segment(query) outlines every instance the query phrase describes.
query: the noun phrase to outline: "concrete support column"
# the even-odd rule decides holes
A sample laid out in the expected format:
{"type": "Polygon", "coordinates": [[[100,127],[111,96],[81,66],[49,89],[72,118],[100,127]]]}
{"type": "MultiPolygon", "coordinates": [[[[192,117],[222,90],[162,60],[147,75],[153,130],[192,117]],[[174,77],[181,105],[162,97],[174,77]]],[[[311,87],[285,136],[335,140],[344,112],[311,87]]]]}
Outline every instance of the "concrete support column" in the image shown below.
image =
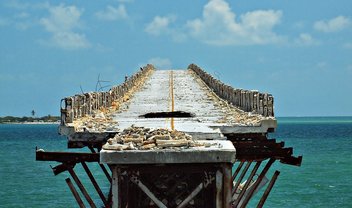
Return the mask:
{"type": "Polygon", "coordinates": [[[119,168],[117,166],[113,166],[112,171],[112,208],[119,208],[119,186],[118,182],[119,176],[119,168]]]}
{"type": "Polygon", "coordinates": [[[223,192],[224,196],[223,199],[223,207],[226,208],[231,208],[231,201],[232,195],[231,197],[232,191],[232,164],[230,163],[227,163],[223,164],[223,192]]]}

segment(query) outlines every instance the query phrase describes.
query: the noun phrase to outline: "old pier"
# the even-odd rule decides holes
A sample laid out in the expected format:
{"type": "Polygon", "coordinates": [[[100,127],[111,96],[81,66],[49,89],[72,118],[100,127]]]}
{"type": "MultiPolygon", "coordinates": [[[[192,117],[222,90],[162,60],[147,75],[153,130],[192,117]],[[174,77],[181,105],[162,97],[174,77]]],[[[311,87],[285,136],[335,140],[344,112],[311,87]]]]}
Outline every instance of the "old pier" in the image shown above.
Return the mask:
{"type": "Polygon", "coordinates": [[[278,142],[274,139],[268,138],[268,133],[273,132],[278,125],[274,115],[274,99],[272,95],[254,90],[236,89],[219,81],[196,65],[191,63],[186,70],[157,70],[151,65],[147,65],[130,77],[126,78],[125,82],[105,92],[92,92],[64,98],[61,102],[61,121],[59,133],[68,137],[68,148],[87,148],[90,152],[53,152],[40,150],[36,150],[36,159],[42,161],[55,161],[61,163],[52,169],[55,175],[66,171],[72,176],[65,181],[80,207],[95,207],[102,203],[105,207],[166,207],[170,208],[193,207],[246,207],[255,194],[261,190],[262,195],[257,203],[258,208],[263,206],[280,172],[276,170],[272,176],[268,176],[268,171],[276,161],[297,166],[301,165],[302,157],[293,157],[293,148],[284,146],[284,142],[278,142]],[[101,201],[94,201],[75,172],[75,166],[80,162],[99,196],[101,201]],[[93,162],[98,163],[110,184],[110,193],[103,193],[88,165],[93,162]]]}

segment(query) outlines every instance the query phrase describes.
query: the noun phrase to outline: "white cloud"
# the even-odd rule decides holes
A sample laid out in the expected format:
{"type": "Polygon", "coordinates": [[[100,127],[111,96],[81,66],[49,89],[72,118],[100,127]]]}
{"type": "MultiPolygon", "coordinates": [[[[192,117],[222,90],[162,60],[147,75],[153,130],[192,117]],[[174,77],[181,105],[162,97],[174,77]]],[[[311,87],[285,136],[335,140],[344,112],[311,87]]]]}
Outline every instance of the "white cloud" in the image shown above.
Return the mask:
{"type": "Polygon", "coordinates": [[[177,17],[174,15],[169,15],[167,16],[155,16],[153,20],[151,22],[146,25],[145,30],[148,34],[155,36],[163,35],[169,35],[176,41],[182,41],[186,38],[186,34],[182,31],[171,27],[170,24],[174,23],[176,21],[177,17]]]}
{"type": "Polygon", "coordinates": [[[352,43],[347,43],[343,44],[343,47],[347,49],[352,49],[352,43]]]}
{"type": "Polygon", "coordinates": [[[327,21],[322,20],[314,23],[314,28],[315,30],[328,33],[329,32],[337,32],[342,30],[346,28],[351,25],[351,20],[348,18],[343,16],[340,16],[336,17],[327,21]]]}
{"type": "Polygon", "coordinates": [[[78,49],[90,47],[90,43],[86,38],[84,34],[82,34],[75,32],[76,29],[80,29],[82,26],[80,20],[81,14],[82,16],[83,11],[78,9],[74,6],[65,6],[62,4],[58,6],[50,7],[49,10],[50,16],[46,18],[41,18],[40,22],[45,28],[48,32],[52,33],[52,37],[47,44],[58,47],[64,49],[78,49]]]}
{"type": "Polygon", "coordinates": [[[54,33],[53,38],[52,36],[53,43],[57,46],[64,49],[73,49],[86,48],[90,45],[89,44],[84,34],[80,34],[71,32],[61,32],[57,33],[54,33]]]}
{"type": "Polygon", "coordinates": [[[145,30],[149,34],[157,36],[163,33],[168,33],[171,29],[169,28],[170,24],[176,20],[176,17],[174,16],[167,16],[163,17],[159,16],[155,16],[157,17],[154,17],[153,21],[146,25],[145,30]]]}
{"type": "Polygon", "coordinates": [[[274,26],[280,23],[282,15],[282,11],[266,10],[257,10],[240,15],[240,16],[236,22],[236,14],[231,9],[225,0],[211,0],[204,6],[203,10],[202,17],[187,21],[186,24],[178,28],[172,26],[176,20],[176,15],[162,16],[156,16],[150,23],[146,25],[145,30],[148,34],[156,36],[163,35],[169,35],[176,41],[181,41],[189,37],[211,45],[216,45],[220,46],[225,45],[247,45],[260,44],[277,43],[282,42],[284,38],[276,34],[273,30],[274,26]]]}
{"type": "Polygon", "coordinates": [[[148,60],[148,64],[152,64],[158,69],[169,69],[173,66],[172,65],[171,61],[167,58],[153,57],[155,58],[152,58],[148,60]]]}
{"type": "Polygon", "coordinates": [[[297,39],[295,41],[296,44],[303,46],[318,45],[318,41],[313,38],[310,34],[306,33],[301,33],[297,39]]]}
{"type": "Polygon", "coordinates": [[[266,10],[258,10],[246,13],[240,16],[239,21],[236,21],[236,15],[230,8],[228,3],[223,0],[212,0],[204,6],[203,11],[202,18],[195,19],[187,22],[187,27],[191,36],[208,44],[217,45],[242,45],[261,44],[276,43],[282,41],[282,38],[273,32],[273,27],[280,23],[282,15],[282,11],[266,10]]]}
{"type": "Polygon", "coordinates": [[[78,9],[74,6],[65,6],[61,4],[61,5],[54,7],[49,8],[50,15],[51,16],[47,18],[43,18],[40,20],[41,24],[45,26],[46,30],[50,32],[54,32],[69,31],[74,29],[75,28],[80,27],[80,17],[82,13],[82,11],[78,9]]]}
{"type": "Polygon", "coordinates": [[[96,15],[96,17],[102,20],[115,21],[115,20],[124,19],[128,18],[128,15],[125,6],[121,4],[116,8],[112,6],[108,5],[105,10],[97,12],[95,15],[96,15]]]}

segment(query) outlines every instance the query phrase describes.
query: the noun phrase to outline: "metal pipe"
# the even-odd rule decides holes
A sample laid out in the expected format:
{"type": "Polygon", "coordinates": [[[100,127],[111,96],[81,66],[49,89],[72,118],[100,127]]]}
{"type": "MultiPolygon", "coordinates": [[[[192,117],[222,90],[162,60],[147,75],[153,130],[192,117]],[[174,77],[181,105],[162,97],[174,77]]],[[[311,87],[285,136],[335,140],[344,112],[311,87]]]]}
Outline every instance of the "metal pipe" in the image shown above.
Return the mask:
{"type": "Polygon", "coordinates": [[[261,199],[258,204],[257,207],[258,208],[262,208],[265,202],[273,187],[280,173],[279,171],[275,171],[275,172],[270,181],[270,182],[267,187],[261,198],[261,199]]]}
{"type": "Polygon", "coordinates": [[[246,206],[251,198],[254,192],[257,188],[265,176],[267,172],[271,166],[275,161],[275,159],[273,158],[271,158],[266,165],[260,174],[258,178],[254,184],[253,185],[253,189],[250,190],[248,194],[244,199],[242,204],[241,207],[242,208],[246,207],[246,206]]]}
{"type": "Polygon", "coordinates": [[[86,163],[82,161],[81,163],[84,169],[92,183],[98,194],[103,202],[105,206],[108,206],[108,204],[105,197],[100,188],[94,177],[91,172],[86,163]]]}
{"type": "Polygon", "coordinates": [[[75,173],[73,169],[68,169],[69,172],[71,176],[74,180],[84,196],[88,202],[91,207],[96,208],[96,206],[86,190],[81,182],[75,173]]]}
{"type": "Polygon", "coordinates": [[[78,204],[80,208],[85,208],[85,206],[77,191],[71,181],[70,178],[66,178],[65,180],[71,191],[78,204]]]}

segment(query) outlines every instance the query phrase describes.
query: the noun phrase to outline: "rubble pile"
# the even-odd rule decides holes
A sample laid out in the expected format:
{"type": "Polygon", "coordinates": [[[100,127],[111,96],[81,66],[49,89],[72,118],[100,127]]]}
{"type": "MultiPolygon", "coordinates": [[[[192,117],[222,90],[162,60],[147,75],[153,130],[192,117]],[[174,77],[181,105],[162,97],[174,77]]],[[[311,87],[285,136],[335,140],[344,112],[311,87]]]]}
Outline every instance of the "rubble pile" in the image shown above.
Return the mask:
{"type": "MultiPolygon", "coordinates": [[[[246,112],[242,110],[237,108],[230,103],[227,102],[227,101],[220,98],[219,97],[209,93],[208,97],[213,100],[215,106],[216,106],[222,110],[224,114],[224,116],[216,122],[220,123],[237,124],[245,126],[258,126],[264,118],[263,116],[254,112],[246,112]]],[[[269,117],[266,119],[270,119],[269,117]]]]}
{"type": "Polygon", "coordinates": [[[76,133],[77,132],[98,132],[111,131],[115,132],[119,130],[118,129],[117,126],[118,122],[113,120],[112,117],[111,113],[105,112],[99,110],[97,111],[96,111],[90,115],[78,119],[72,122],[74,123],[76,133]]]}
{"type": "Polygon", "coordinates": [[[171,148],[172,149],[184,149],[192,147],[209,147],[211,144],[200,142],[193,140],[191,135],[176,130],[160,129],[152,129],[148,128],[131,126],[131,127],[125,129],[120,133],[116,134],[113,138],[108,139],[107,144],[103,145],[103,149],[108,150],[116,150],[120,151],[125,150],[147,150],[171,148]]]}

